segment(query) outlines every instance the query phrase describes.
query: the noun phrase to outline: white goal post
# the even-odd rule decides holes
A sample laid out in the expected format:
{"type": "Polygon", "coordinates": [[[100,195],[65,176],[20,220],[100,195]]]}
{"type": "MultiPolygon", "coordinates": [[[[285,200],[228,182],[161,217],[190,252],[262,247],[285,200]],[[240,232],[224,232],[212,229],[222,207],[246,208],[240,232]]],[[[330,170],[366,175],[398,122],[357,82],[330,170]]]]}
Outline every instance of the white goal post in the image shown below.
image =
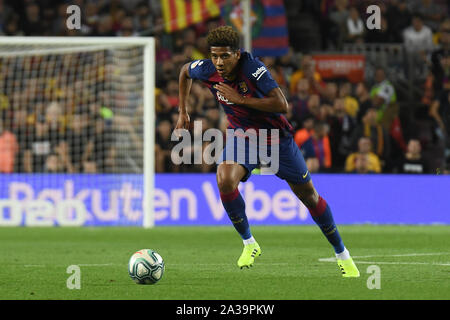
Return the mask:
{"type": "MultiPolygon", "coordinates": [[[[102,152],[110,152],[112,160],[114,169],[100,169],[93,159],[95,169],[82,169],[89,164],[89,160],[76,167],[73,163],[61,169],[63,173],[77,173],[85,182],[96,177],[92,173],[110,177],[116,174],[129,173],[143,175],[141,195],[142,203],[142,225],[147,228],[154,227],[154,207],[153,203],[155,184],[154,164],[155,118],[155,45],[153,37],[0,37],[0,102],[5,101],[4,109],[15,110],[31,101],[36,104],[37,108],[44,104],[44,115],[48,116],[47,107],[52,99],[63,108],[73,108],[73,101],[78,101],[88,109],[99,107],[101,99],[117,99],[118,103],[113,102],[100,112],[108,120],[112,113],[119,124],[123,122],[125,130],[135,129],[142,139],[141,144],[137,143],[133,147],[121,136],[114,140],[115,147],[102,152]],[[132,124],[125,123],[131,114],[135,114],[142,109],[141,124],[134,128],[132,124]],[[105,79],[100,85],[95,82],[99,75],[104,78],[110,76],[112,80],[109,84],[105,79]],[[18,66],[19,60],[28,66],[18,66]],[[52,87],[56,80],[60,88],[52,87]],[[134,106],[127,106],[126,101],[131,101],[134,106]],[[24,80],[31,75],[32,80],[24,80]]],[[[24,150],[19,152],[13,173],[28,173],[31,178],[35,172],[48,173],[47,164],[33,162],[35,158],[28,155],[39,148],[35,146],[29,146],[26,136],[24,150]]],[[[136,187],[131,187],[133,194],[126,194],[130,184],[123,180],[121,189],[111,191],[123,205],[131,220],[137,217],[136,196],[136,187]],[[131,209],[131,201],[135,202],[131,209]]],[[[116,211],[103,209],[110,203],[103,203],[99,200],[100,205],[94,204],[105,219],[114,215],[116,211]]],[[[74,157],[83,158],[85,154],[90,154],[87,146],[92,140],[84,139],[80,148],[82,154],[74,157]]],[[[40,121],[39,115],[28,108],[29,114],[23,116],[30,120],[33,115],[35,123],[40,121]]],[[[84,193],[101,198],[99,191],[92,190],[84,193]]],[[[65,126],[69,126],[66,118],[59,114],[65,126]]],[[[10,125],[15,127],[18,120],[13,118],[10,125]]],[[[55,149],[64,154],[64,147],[55,149]]],[[[6,187],[2,179],[0,183],[0,187],[6,187]]],[[[111,209],[116,204],[110,199],[111,209]]],[[[57,160],[65,163],[66,159],[63,155],[63,160],[57,160]]],[[[95,187],[95,181],[89,182],[95,187]]],[[[94,149],[98,146],[92,142],[94,149]]],[[[45,175],[46,179],[51,176],[45,175]]]]}

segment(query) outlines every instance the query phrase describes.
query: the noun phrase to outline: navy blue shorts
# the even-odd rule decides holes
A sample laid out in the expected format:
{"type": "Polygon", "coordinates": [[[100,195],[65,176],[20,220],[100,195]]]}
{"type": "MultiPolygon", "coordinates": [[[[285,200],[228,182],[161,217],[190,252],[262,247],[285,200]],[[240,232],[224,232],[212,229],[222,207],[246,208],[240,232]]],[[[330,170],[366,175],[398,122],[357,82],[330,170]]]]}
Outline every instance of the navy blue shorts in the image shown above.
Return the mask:
{"type": "Polygon", "coordinates": [[[280,138],[279,144],[269,145],[261,148],[258,143],[250,143],[249,139],[245,139],[245,143],[237,143],[237,139],[227,139],[226,144],[223,150],[220,163],[229,160],[240,164],[247,169],[247,173],[241,181],[246,182],[250,176],[252,171],[256,168],[265,167],[265,172],[269,172],[290,183],[295,184],[303,184],[309,182],[311,178],[301,151],[294,141],[293,136],[280,138]],[[278,161],[278,166],[276,163],[271,161],[278,161]],[[233,152],[227,151],[231,149],[233,152]]]}

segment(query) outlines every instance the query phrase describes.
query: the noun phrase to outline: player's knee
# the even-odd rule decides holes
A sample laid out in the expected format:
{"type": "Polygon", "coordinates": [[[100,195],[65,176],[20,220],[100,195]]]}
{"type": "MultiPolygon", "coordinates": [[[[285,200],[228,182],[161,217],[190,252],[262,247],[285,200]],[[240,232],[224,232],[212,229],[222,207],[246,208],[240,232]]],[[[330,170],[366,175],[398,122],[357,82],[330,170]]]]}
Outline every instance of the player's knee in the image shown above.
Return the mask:
{"type": "Polygon", "coordinates": [[[217,182],[219,190],[222,193],[228,193],[232,192],[236,189],[238,185],[238,181],[236,181],[231,177],[230,176],[218,175],[217,178],[217,182]]]}
{"type": "Polygon", "coordinates": [[[302,188],[301,192],[295,192],[298,197],[307,208],[314,208],[317,204],[319,200],[319,196],[317,192],[314,187],[310,186],[312,187],[302,188]]]}
{"type": "Polygon", "coordinates": [[[319,200],[319,196],[317,192],[313,187],[312,189],[307,191],[305,195],[304,200],[302,200],[306,207],[311,208],[313,208],[317,206],[319,200]]]}
{"type": "Polygon", "coordinates": [[[245,173],[243,167],[236,165],[231,165],[222,163],[218,166],[217,173],[217,182],[220,193],[229,193],[235,191],[238,186],[241,179],[244,173],[245,173]]]}

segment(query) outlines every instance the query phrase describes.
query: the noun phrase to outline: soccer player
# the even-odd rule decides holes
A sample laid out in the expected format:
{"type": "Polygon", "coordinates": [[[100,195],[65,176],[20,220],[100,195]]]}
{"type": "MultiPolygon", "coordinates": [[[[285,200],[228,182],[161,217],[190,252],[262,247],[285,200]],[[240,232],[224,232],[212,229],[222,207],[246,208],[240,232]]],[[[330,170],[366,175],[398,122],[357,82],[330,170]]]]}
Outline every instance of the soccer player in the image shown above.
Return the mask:
{"type": "MultiPolygon", "coordinates": [[[[266,141],[267,148],[273,151],[273,146],[277,143],[279,158],[277,176],[285,180],[296,195],[306,206],[317,224],[334,249],[339,267],[344,277],[359,277],[359,272],[341,238],[327,202],[319,195],[314,187],[301,152],[293,139],[293,128],[283,115],[287,112],[288,104],[281,90],[261,61],[253,57],[250,53],[239,50],[239,34],[228,26],[222,26],[210,31],[207,37],[211,58],[193,61],[182,66],[179,77],[179,116],[176,129],[189,129],[190,119],[188,112],[188,99],[193,79],[201,80],[211,91],[226,113],[230,129],[255,129],[258,134],[262,129],[279,131],[279,141],[266,141]]],[[[252,266],[256,257],[261,256],[261,249],[251,232],[245,211],[245,203],[238,189],[239,181],[246,181],[250,176],[253,169],[260,167],[261,162],[254,163],[249,160],[250,145],[246,142],[244,149],[238,147],[236,142],[228,138],[217,171],[217,183],[223,205],[235,228],[242,238],[244,245],[243,251],[237,262],[239,268],[252,266]],[[239,152],[244,152],[246,157],[239,157],[239,152]],[[227,148],[233,148],[235,152],[227,152],[227,148]]]]}

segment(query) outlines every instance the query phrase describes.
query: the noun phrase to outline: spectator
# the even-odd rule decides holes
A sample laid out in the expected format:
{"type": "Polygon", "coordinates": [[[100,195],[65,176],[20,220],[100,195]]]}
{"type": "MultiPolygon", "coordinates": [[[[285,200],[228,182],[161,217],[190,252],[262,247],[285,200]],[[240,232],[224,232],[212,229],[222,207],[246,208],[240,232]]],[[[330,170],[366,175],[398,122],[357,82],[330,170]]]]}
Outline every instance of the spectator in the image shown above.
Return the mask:
{"type": "Polygon", "coordinates": [[[115,36],[115,33],[113,29],[113,21],[111,16],[109,15],[101,15],[100,18],[93,35],[96,36],[115,36]]]}
{"type": "Polygon", "coordinates": [[[161,45],[161,41],[160,38],[156,37],[155,40],[155,52],[156,50],[155,58],[157,63],[161,63],[166,61],[170,61],[170,60],[172,57],[171,51],[161,45]]]}
{"type": "Polygon", "coordinates": [[[431,70],[434,78],[433,82],[434,93],[439,94],[443,89],[450,90],[450,59],[449,61],[450,53],[450,19],[448,19],[442,23],[440,30],[440,48],[434,50],[431,56],[431,70]]]}
{"type": "Polygon", "coordinates": [[[3,35],[4,33],[4,24],[8,19],[10,16],[14,14],[14,12],[12,8],[2,0],[0,2],[0,35],[3,35]]]}
{"type": "Polygon", "coordinates": [[[190,45],[195,46],[197,41],[197,36],[195,30],[192,28],[186,28],[182,33],[182,38],[185,46],[186,45],[190,45]]]}
{"type": "Polygon", "coordinates": [[[397,98],[395,88],[386,77],[385,72],[383,68],[377,68],[375,75],[376,84],[371,89],[370,94],[372,99],[372,103],[375,108],[377,108],[377,122],[382,125],[383,129],[392,137],[393,146],[392,151],[392,156],[400,156],[406,148],[406,144],[403,137],[403,130],[401,126],[399,115],[399,107],[397,103],[397,98]]]}
{"type": "Polygon", "coordinates": [[[404,30],[403,35],[404,42],[406,49],[410,52],[419,53],[423,55],[430,52],[433,48],[433,37],[431,29],[428,26],[424,25],[421,15],[415,14],[412,19],[412,25],[404,30]]]}
{"type": "Polygon", "coordinates": [[[173,128],[171,124],[168,120],[164,120],[157,124],[156,132],[155,145],[155,172],[169,172],[176,168],[171,168],[172,161],[170,160],[171,156],[171,151],[175,143],[171,141],[171,136],[173,128]]]}
{"type": "Polygon", "coordinates": [[[67,35],[69,30],[68,29],[66,24],[67,16],[67,9],[69,5],[70,4],[64,3],[57,5],[57,10],[56,17],[53,22],[52,25],[52,33],[55,35],[61,36],[65,36],[67,35]]]}
{"type": "Polygon", "coordinates": [[[17,141],[19,146],[19,151],[18,151],[15,163],[15,172],[21,172],[19,173],[25,172],[23,165],[23,161],[25,148],[30,140],[31,136],[32,127],[27,123],[28,114],[26,108],[17,107],[17,109],[13,111],[14,116],[13,121],[13,131],[16,137],[17,137],[17,141]]]}
{"type": "Polygon", "coordinates": [[[48,125],[44,115],[38,115],[36,121],[34,131],[32,135],[30,140],[25,148],[24,155],[24,166],[25,172],[29,173],[36,172],[44,172],[45,167],[46,159],[52,152],[53,147],[52,144],[48,129],[48,125]]]}
{"type": "Polygon", "coordinates": [[[302,123],[302,128],[296,131],[295,135],[294,136],[294,140],[299,148],[309,139],[313,130],[315,122],[314,117],[310,115],[310,116],[305,117],[305,118],[302,123]]]}
{"type": "Polygon", "coordinates": [[[387,130],[389,129],[394,117],[397,116],[398,111],[396,104],[397,98],[395,89],[391,82],[386,78],[385,70],[382,68],[377,68],[375,72],[375,85],[371,88],[370,93],[371,98],[373,106],[377,109],[377,121],[382,124],[387,130]]]}
{"type": "Polygon", "coordinates": [[[101,116],[97,115],[93,120],[94,131],[91,135],[91,138],[88,143],[86,159],[89,163],[84,168],[91,172],[94,171],[104,173],[112,172],[111,164],[114,152],[114,133],[110,125],[106,125],[106,121],[101,116]]]}
{"type": "Polygon", "coordinates": [[[354,118],[348,115],[345,109],[345,103],[343,98],[339,98],[335,100],[333,108],[333,114],[329,117],[328,122],[330,125],[330,141],[333,163],[333,167],[334,171],[340,171],[344,166],[346,157],[352,151],[352,133],[356,126],[354,118]]]}
{"type": "Polygon", "coordinates": [[[307,106],[308,106],[309,113],[316,119],[320,119],[321,115],[320,114],[320,97],[317,95],[314,94],[309,97],[307,106]]]}
{"type": "MultiPolygon", "coordinates": [[[[126,20],[127,14],[126,10],[122,7],[118,7],[112,14],[111,16],[112,20],[112,29],[116,34],[120,34],[120,33],[123,29],[123,24],[126,20]]],[[[126,22],[130,24],[129,27],[133,29],[133,22],[131,16],[130,22],[126,22]]]]}
{"type": "Polygon", "coordinates": [[[38,4],[31,2],[30,2],[26,5],[25,10],[25,20],[23,24],[23,28],[26,36],[35,36],[44,34],[44,30],[40,15],[40,8],[38,4]]]}
{"type": "Polygon", "coordinates": [[[288,50],[288,53],[278,58],[277,57],[276,65],[280,68],[281,72],[287,79],[291,79],[292,74],[297,70],[298,70],[298,65],[297,65],[295,53],[292,47],[290,46],[288,50]]]}
{"type": "Polygon", "coordinates": [[[390,26],[388,21],[386,17],[382,15],[381,17],[380,24],[380,29],[376,29],[368,30],[365,37],[365,41],[368,43],[390,43],[395,42],[395,33],[391,31],[394,29],[390,26]]]}
{"type": "Polygon", "coordinates": [[[397,170],[398,173],[407,173],[416,174],[427,173],[426,164],[422,156],[422,149],[419,140],[413,139],[408,141],[407,147],[407,151],[402,159],[398,165],[397,170]]]}
{"type": "Polygon", "coordinates": [[[95,161],[91,161],[87,160],[88,161],[83,162],[82,172],[84,173],[93,174],[98,173],[97,165],[95,161]]]}
{"type": "Polygon", "coordinates": [[[62,113],[62,108],[61,104],[55,101],[50,102],[45,110],[45,119],[48,126],[48,131],[54,145],[58,144],[62,138],[64,134],[65,126],[65,121],[66,121],[65,117],[62,113]]]}
{"type": "Polygon", "coordinates": [[[306,162],[307,167],[310,172],[322,172],[330,169],[332,164],[330,143],[328,137],[329,127],[327,123],[323,122],[316,122],[314,125],[314,129],[311,133],[311,136],[300,147],[306,162]]]}
{"type": "Polygon", "coordinates": [[[72,117],[70,126],[66,133],[67,149],[68,154],[71,164],[73,168],[74,172],[82,172],[83,166],[83,162],[88,161],[88,147],[89,143],[92,138],[87,127],[89,118],[88,113],[83,110],[77,110],[75,114],[74,113],[72,117]]]}
{"type": "Polygon", "coordinates": [[[365,26],[356,7],[352,6],[349,11],[349,17],[347,18],[346,25],[346,42],[357,43],[363,42],[365,30],[365,26]]]}
{"type": "Polygon", "coordinates": [[[205,110],[205,115],[208,121],[211,125],[214,128],[218,128],[220,123],[221,117],[221,116],[220,112],[218,108],[210,108],[205,110]]]}
{"type": "Polygon", "coordinates": [[[83,27],[82,25],[82,27],[83,33],[88,35],[92,33],[97,28],[97,24],[99,23],[100,18],[98,14],[98,7],[95,3],[91,2],[87,2],[85,6],[85,17],[84,21],[82,20],[83,27]]]}
{"type": "Polygon", "coordinates": [[[157,88],[155,88],[155,107],[156,115],[158,119],[166,119],[170,118],[170,115],[172,111],[172,107],[165,93],[161,89],[157,88]]]}
{"type": "Polygon", "coordinates": [[[209,47],[207,41],[206,36],[202,36],[198,38],[197,37],[196,45],[194,49],[193,56],[194,59],[205,59],[209,57],[209,47]]]}
{"type": "Polygon", "coordinates": [[[346,81],[340,85],[339,92],[339,97],[343,99],[345,110],[345,112],[349,115],[354,118],[356,118],[359,109],[359,105],[357,100],[352,96],[352,86],[350,82],[346,81]]]}
{"type": "Polygon", "coordinates": [[[411,12],[408,7],[406,0],[399,0],[391,3],[387,11],[387,20],[390,30],[394,34],[393,41],[396,42],[403,42],[403,36],[402,34],[403,30],[410,26],[412,16],[411,12]]]}
{"type": "Polygon", "coordinates": [[[450,158],[450,89],[442,91],[436,98],[430,106],[429,110],[429,114],[435,122],[435,131],[440,139],[444,149],[444,158],[450,158]]]}
{"type": "Polygon", "coordinates": [[[330,19],[334,24],[338,31],[337,35],[338,35],[337,43],[338,47],[340,47],[344,38],[345,34],[345,25],[347,20],[349,16],[348,5],[348,0],[336,0],[335,2],[335,6],[329,15],[330,19]]]}
{"type": "Polygon", "coordinates": [[[18,140],[16,136],[10,129],[7,125],[7,121],[4,119],[0,119],[0,171],[2,173],[11,173],[14,171],[16,155],[17,155],[19,151],[19,147],[18,140]]]}
{"type": "Polygon", "coordinates": [[[43,171],[45,173],[62,173],[64,172],[64,168],[58,154],[56,153],[50,153],[45,160],[45,163],[43,171]]]}
{"type": "Polygon", "coordinates": [[[159,84],[159,87],[163,88],[163,87],[167,86],[167,83],[171,80],[175,80],[175,82],[177,78],[176,73],[176,69],[173,60],[168,60],[163,62],[161,68],[162,68],[161,72],[162,72],[160,79],[158,80],[159,84]]]}
{"type": "Polygon", "coordinates": [[[367,85],[363,82],[359,82],[356,86],[355,92],[357,101],[359,106],[358,112],[356,118],[357,122],[360,123],[363,117],[366,113],[368,109],[373,107],[369,92],[367,85]]]}
{"type": "Polygon", "coordinates": [[[430,0],[417,0],[415,1],[411,1],[411,8],[412,12],[416,12],[422,16],[424,23],[434,31],[438,31],[439,23],[441,22],[444,15],[442,7],[430,0]]]}
{"type": "Polygon", "coordinates": [[[137,26],[137,31],[141,33],[145,33],[154,26],[154,22],[155,23],[153,14],[151,8],[146,1],[141,1],[135,6],[133,17],[134,15],[134,25],[137,26]]]}
{"type": "Polygon", "coordinates": [[[302,123],[305,118],[311,115],[309,110],[308,103],[310,97],[309,92],[310,85],[308,80],[302,77],[298,82],[296,93],[289,99],[289,103],[291,107],[292,115],[292,121],[299,125],[302,123]]]}
{"type": "Polygon", "coordinates": [[[365,174],[372,173],[376,173],[370,166],[369,160],[369,156],[366,154],[360,153],[355,156],[355,168],[352,172],[352,173],[365,174]]]}
{"type": "Polygon", "coordinates": [[[292,95],[296,93],[297,86],[300,79],[304,78],[308,80],[310,84],[310,94],[318,94],[322,95],[325,91],[325,85],[319,73],[315,71],[314,66],[314,62],[311,55],[303,55],[301,62],[301,68],[297,71],[293,73],[290,80],[289,93],[292,95]]]}
{"type": "Polygon", "coordinates": [[[327,82],[326,85],[325,90],[322,96],[321,97],[322,99],[326,104],[333,105],[335,100],[338,96],[339,91],[338,86],[335,82],[327,82]]]}
{"type": "Polygon", "coordinates": [[[167,84],[165,89],[164,92],[171,107],[174,108],[178,107],[179,100],[178,93],[178,81],[175,79],[170,79],[167,84]]]}
{"type": "Polygon", "coordinates": [[[441,92],[436,98],[431,105],[429,110],[429,114],[435,121],[437,125],[437,128],[439,128],[443,134],[443,135],[448,136],[448,133],[450,133],[450,89],[441,92]]]}
{"type": "Polygon", "coordinates": [[[373,147],[373,152],[381,159],[385,161],[390,160],[390,141],[389,136],[387,132],[376,120],[376,112],[374,108],[370,108],[366,113],[361,122],[356,128],[353,133],[352,140],[352,145],[354,146],[356,141],[359,141],[360,137],[366,137],[370,139],[373,147]]]}
{"type": "Polygon", "coordinates": [[[119,26],[116,32],[118,36],[128,37],[131,36],[137,36],[138,34],[134,30],[132,17],[128,16],[124,17],[119,26]]]}
{"type": "Polygon", "coordinates": [[[19,22],[19,17],[15,14],[11,14],[7,20],[5,21],[3,29],[5,37],[6,36],[23,36],[24,32],[20,29],[19,22]]]}
{"type": "Polygon", "coordinates": [[[381,165],[379,157],[371,151],[372,147],[372,144],[370,139],[366,137],[361,137],[358,141],[358,151],[350,154],[346,159],[345,166],[345,172],[350,173],[357,172],[357,164],[361,167],[363,163],[366,168],[367,172],[381,173],[381,165]],[[367,159],[363,160],[357,158],[361,155],[365,155],[367,159]],[[357,160],[361,162],[357,163],[357,160]]]}

